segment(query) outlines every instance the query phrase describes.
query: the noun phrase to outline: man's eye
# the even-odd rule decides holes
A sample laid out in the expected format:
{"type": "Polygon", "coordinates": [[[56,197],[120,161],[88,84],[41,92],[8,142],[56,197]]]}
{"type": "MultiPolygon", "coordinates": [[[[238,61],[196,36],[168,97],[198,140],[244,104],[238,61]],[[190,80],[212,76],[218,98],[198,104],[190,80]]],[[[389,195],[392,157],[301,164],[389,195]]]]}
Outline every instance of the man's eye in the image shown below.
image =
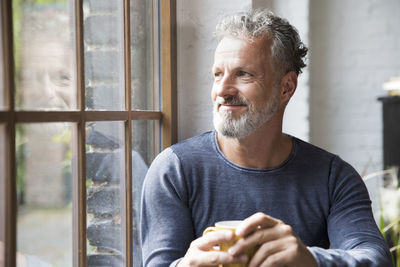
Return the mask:
{"type": "Polygon", "coordinates": [[[252,76],[247,72],[243,71],[239,71],[237,74],[237,76],[242,77],[252,76]]]}
{"type": "Polygon", "coordinates": [[[222,76],[222,72],[215,72],[214,75],[215,78],[221,77],[222,76]]]}

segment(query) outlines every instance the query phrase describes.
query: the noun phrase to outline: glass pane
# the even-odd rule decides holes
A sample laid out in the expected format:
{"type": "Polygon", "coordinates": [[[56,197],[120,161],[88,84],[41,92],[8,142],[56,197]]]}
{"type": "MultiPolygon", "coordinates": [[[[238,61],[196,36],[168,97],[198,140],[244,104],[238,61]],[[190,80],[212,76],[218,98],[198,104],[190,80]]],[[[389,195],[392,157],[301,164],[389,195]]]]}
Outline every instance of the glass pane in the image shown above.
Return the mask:
{"type": "Polygon", "coordinates": [[[131,69],[132,109],[153,110],[158,110],[158,64],[157,27],[158,23],[154,22],[153,12],[156,7],[152,4],[157,1],[137,0],[130,1],[131,5],[131,69]]]}
{"type": "Polygon", "coordinates": [[[84,8],[84,17],[85,71],[86,103],[86,109],[97,109],[122,110],[125,108],[124,93],[124,75],[123,52],[122,7],[123,1],[87,0],[83,0],[84,8]]]}
{"type": "Polygon", "coordinates": [[[125,262],[125,238],[123,228],[124,217],[121,213],[124,209],[123,199],[125,170],[124,157],[125,153],[124,142],[124,126],[123,122],[97,122],[87,125],[87,136],[86,141],[87,145],[86,156],[87,192],[87,233],[88,245],[87,249],[88,257],[88,266],[124,266],[125,262]]]}
{"type": "Polygon", "coordinates": [[[13,0],[14,49],[15,64],[16,100],[16,109],[41,110],[45,109],[58,110],[72,109],[76,108],[76,89],[74,79],[75,74],[74,63],[74,37],[73,0],[13,0]]]}
{"type": "Polygon", "coordinates": [[[71,164],[72,152],[71,137],[72,123],[41,123],[39,124],[23,124],[17,125],[16,146],[18,211],[17,220],[17,250],[20,254],[17,258],[18,266],[25,266],[24,264],[35,266],[72,266],[72,193],[71,164]]]}
{"type": "Polygon", "coordinates": [[[4,267],[4,252],[5,230],[5,205],[6,207],[5,198],[5,143],[5,126],[4,124],[0,124],[0,267],[4,267]]]}
{"type": "Polygon", "coordinates": [[[139,237],[139,216],[140,206],[141,190],[144,178],[147,172],[148,167],[154,158],[155,154],[155,147],[158,143],[157,138],[155,135],[155,125],[159,121],[133,121],[133,132],[132,136],[133,140],[132,163],[132,176],[133,182],[132,186],[133,212],[133,254],[134,266],[137,267],[141,266],[141,249],[139,237]]]}
{"type": "Polygon", "coordinates": [[[158,138],[159,136],[155,133],[158,128],[159,121],[145,120],[133,120],[132,123],[132,132],[133,130],[132,138],[133,138],[132,142],[134,150],[138,152],[146,164],[150,165],[153,160],[155,156],[155,152],[158,151],[159,142],[158,138]]]}

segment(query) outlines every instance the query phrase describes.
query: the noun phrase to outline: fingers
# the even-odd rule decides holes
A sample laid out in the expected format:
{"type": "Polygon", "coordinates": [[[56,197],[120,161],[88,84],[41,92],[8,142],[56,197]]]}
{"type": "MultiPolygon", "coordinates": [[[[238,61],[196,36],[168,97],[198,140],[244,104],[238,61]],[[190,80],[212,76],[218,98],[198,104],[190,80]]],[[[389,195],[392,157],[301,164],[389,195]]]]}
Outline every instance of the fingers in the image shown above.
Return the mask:
{"type": "Polygon", "coordinates": [[[241,226],[239,233],[243,234],[244,238],[240,239],[230,248],[229,252],[233,255],[237,255],[241,254],[248,249],[256,246],[260,246],[249,263],[249,267],[264,266],[262,267],[283,266],[293,266],[293,264],[298,264],[295,266],[317,266],[316,262],[312,255],[307,248],[295,234],[291,226],[285,224],[281,221],[264,214],[260,213],[248,218],[241,226]]]}
{"type": "Polygon", "coordinates": [[[190,246],[185,256],[177,266],[216,266],[220,264],[241,263],[245,263],[248,261],[248,257],[246,254],[242,254],[232,255],[226,252],[222,251],[212,250],[214,246],[220,243],[224,243],[229,241],[233,239],[233,235],[232,231],[212,231],[201,237],[193,241],[190,246]]]}
{"type": "Polygon", "coordinates": [[[263,213],[257,213],[245,219],[236,229],[236,234],[239,236],[244,237],[254,232],[260,228],[269,228],[274,226],[279,223],[281,223],[281,221],[274,218],[263,213]]]}
{"type": "Polygon", "coordinates": [[[244,238],[238,240],[235,245],[231,247],[229,251],[232,255],[236,255],[241,253],[248,248],[254,247],[258,245],[261,245],[268,242],[290,235],[291,231],[291,226],[283,225],[281,226],[277,226],[270,228],[265,229],[261,229],[255,232],[251,235],[244,238]]]}
{"type": "Polygon", "coordinates": [[[255,266],[262,267],[272,267],[287,266],[291,266],[291,263],[287,255],[286,251],[281,251],[271,256],[265,261],[258,265],[249,265],[249,267],[257,267],[255,266]]]}
{"type": "Polygon", "coordinates": [[[242,254],[238,256],[233,256],[226,252],[216,251],[208,251],[192,250],[188,252],[186,256],[179,262],[178,267],[196,266],[203,267],[210,266],[214,267],[219,265],[239,263],[248,263],[248,258],[246,254],[242,254]]]}
{"type": "MultiPolygon", "coordinates": [[[[287,253],[287,249],[290,249],[290,245],[289,245],[291,237],[287,237],[285,238],[271,241],[263,244],[257,251],[249,264],[249,267],[253,267],[260,266],[264,263],[266,263],[271,264],[275,262],[284,263],[281,258],[282,255],[287,255],[283,253],[287,253]]],[[[274,265],[265,265],[268,266],[276,266],[274,265]]],[[[285,257],[288,258],[290,257],[285,257]]]]}
{"type": "Polygon", "coordinates": [[[209,250],[211,249],[218,244],[227,242],[233,239],[234,235],[233,235],[232,231],[225,231],[221,230],[219,231],[215,231],[209,232],[202,237],[197,239],[196,240],[192,242],[192,245],[197,247],[198,249],[203,250],[209,250]]]}
{"type": "Polygon", "coordinates": [[[236,234],[243,237],[238,240],[227,252],[212,250],[215,245],[228,242],[234,238],[234,234],[230,231],[213,231],[193,241],[187,253],[178,266],[217,266],[218,264],[241,263],[247,263],[248,257],[244,252],[251,248],[258,247],[248,266],[253,267],[260,266],[264,267],[281,266],[302,266],[306,267],[317,266],[316,262],[312,255],[307,248],[295,234],[291,226],[285,224],[279,220],[262,213],[257,213],[245,220],[236,230],[236,234]]]}
{"type": "Polygon", "coordinates": [[[276,242],[276,246],[280,248],[279,250],[272,248],[267,252],[267,248],[263,248],[257,258],[253,258],[248,267],[254,267],[258,266],[263,267],[293,266],[304,267],[317,267],[317,263],[312,255],[306,247],[298,240],[296,242],[288,236],[289,240],[284,241],[287,243],[276,242]],[[265,253],[269,255],[263,259],[263,255],[260,254],[265,253]]]}
{"type": "MultiPolygon", "coordinates": [[[[210,252],[202,252],[205,254],[197,259],[200,260],[196,263],[200,266],[217,266],[220,264],[224,265],[224,264],[245,263],[249,260],[246,254],[242,254],[237,256],[230,255],[229,253],[220,251],[212,251],[210,252]]],[[[198,266],[195,263],[194,266],[198,266]]]]}
{"type": "Polygon", "coordinates": [[[229,251],[231,254],[236,255],[244,252],[248,248],[255,247],[255,246],[264,244],[271,241],[284,238],[288,236],[291,236],[296,238],[292,228],[279,220],[273,218],[269,216],[261,214],[261,215],[256,214],[257,216],[248,217],[253,220],[249,222],[253,225],[245,229],[250,229],[255,226],[254,222],[260,223],[263,226],[249,235],[239,240],[236,243],[229,251]],[[270,227],[264,228],[267,224],[270,227]],[[263,218],[264,222],[261,221],[263,218]]]}

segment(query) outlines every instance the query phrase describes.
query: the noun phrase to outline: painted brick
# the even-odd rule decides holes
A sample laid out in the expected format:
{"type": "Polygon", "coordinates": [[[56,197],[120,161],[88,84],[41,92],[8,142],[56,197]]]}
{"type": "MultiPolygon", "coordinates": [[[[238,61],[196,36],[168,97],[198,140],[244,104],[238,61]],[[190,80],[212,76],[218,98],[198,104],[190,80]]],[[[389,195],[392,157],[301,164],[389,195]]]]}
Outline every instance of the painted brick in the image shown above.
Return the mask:
{"type": "Polygon", "coordinates": [[[120,84],[120,80],[123,67],[120,56],[120,52],[116,50],[106,49],[108,50],[94,50],[86,51],[85,56],[85,71],[86,81],[99,82],[105,82],[109,84],[118,85],[120,84]]]}
{"type": "Polygon", "coordinates": [[[86,86],[86,97],[87,95],[86,104],[87,108],[92,109],[108,109],[115,110],[119,109],[120,110],[124,109],[124,103],[123,98],[125,93],[123,87],[119,87],[111,85],[102,85],[98,86],[86,86]]]}
{"type": "Polygon", "coordinates": [[[120,7],[117,4],[116,6],[117,1],[111,0],[86,0],[85,2],[87,1],[89,9],[92,12],[102,12],[104,13],[106,11],[110,12],[114,12],[118,11],[120,7]]]}
{"type": "Polygon", "coordinates": [[[383,168],[382,163],[382,125],[381,104],[376,100],[380,96],[385,95],[381,84],[389,78],[400,74],[400,67],[399,63],[400,53],[398,49],[400,32],[400,19],[398,15],[400,11],[400,2],[394,0],[384,1],[369,0],[365,1],[324,1],[310,0],[311,64],[310,134],[312,142],[338,154],[348,161],[360,172],[368,165],[370,172],[383,168]]]}
{"type": "Polygon", "coordinates": [[[111,46],[115,46],[122,43],[121,32],[121,24],[118,17],[114,15],[106,14],[100,14],[98,15],[92,15],[86,18],[84,22],[84,40],[86,45],[93,46],[98,46],[102,45],[111,46]]]}

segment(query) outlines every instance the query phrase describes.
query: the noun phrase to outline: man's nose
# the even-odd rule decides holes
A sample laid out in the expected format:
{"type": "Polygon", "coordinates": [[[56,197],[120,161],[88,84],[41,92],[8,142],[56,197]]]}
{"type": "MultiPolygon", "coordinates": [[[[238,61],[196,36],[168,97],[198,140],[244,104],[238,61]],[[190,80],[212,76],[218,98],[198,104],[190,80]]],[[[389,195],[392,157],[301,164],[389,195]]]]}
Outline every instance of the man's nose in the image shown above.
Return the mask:
{"type": "Polygon", "coordinates": [[[235,85],[234,80],[232,76],[228,74],[225,74],[219,82],[215,84],[216,88],[216,93],[218,96],[223,97],[229,95],[236,95],[238,91],[235,85]]]}

